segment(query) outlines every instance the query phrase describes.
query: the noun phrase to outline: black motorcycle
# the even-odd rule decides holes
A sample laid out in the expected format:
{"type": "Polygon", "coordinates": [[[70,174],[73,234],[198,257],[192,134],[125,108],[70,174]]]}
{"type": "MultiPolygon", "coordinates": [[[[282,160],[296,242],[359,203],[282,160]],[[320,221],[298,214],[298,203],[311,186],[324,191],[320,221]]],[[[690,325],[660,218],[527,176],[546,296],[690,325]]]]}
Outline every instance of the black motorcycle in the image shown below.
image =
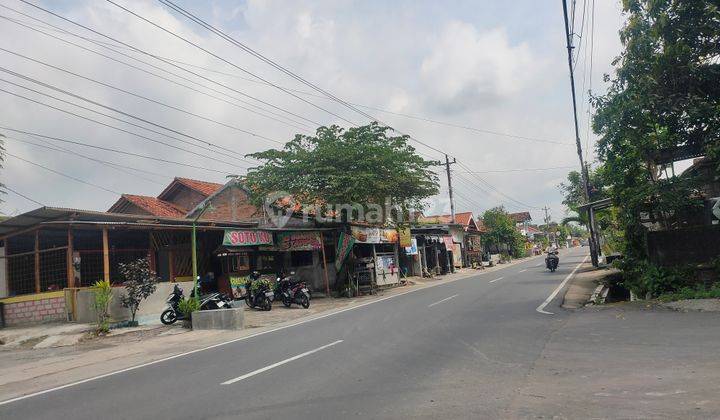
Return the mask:
{"type": "Polygon", "coordinates": [[[550,251],[546,257],[545,261],[546,263],[546,268],[547,268],[552,272],[553,272],[557,269],[559,262],[559,257],[557,251],[550,251]]]}
{"type": "Polygon", "coordinates": [[[274,299],[274,294],[268,282],[260,278],[260,274],[258,272],[254,272],[249,275],[245,285],[245,301],[248,307],[269,311],[272,309],[272,303],[274,299]]]}
{"type": "MultiPolygon", "coordinates": [[[[179,304],[184,298],[184,293],[182,288],[175,284],[173,291],[166,300],[168,307],[160,316],[161,322],[165,325],[170,325],[174,323],[178,320],[184,320],[188,318],[179,311],[179,304]]],[[[227,296],[221,293],[214,292],[200,297],[200,310],[212,310],[232,307],[232,300],[227,296]]],[[[190,295],[194,298],[194,290],[190,295]]]]}

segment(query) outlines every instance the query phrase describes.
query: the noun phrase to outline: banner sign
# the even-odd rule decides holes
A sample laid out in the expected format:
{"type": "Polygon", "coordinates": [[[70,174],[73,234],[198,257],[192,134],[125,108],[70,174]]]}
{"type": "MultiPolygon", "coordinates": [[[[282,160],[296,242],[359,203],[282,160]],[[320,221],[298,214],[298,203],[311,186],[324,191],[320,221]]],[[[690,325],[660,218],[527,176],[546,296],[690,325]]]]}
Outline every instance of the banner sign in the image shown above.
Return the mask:
{"type": "Polygon", "coordinates": [[[273,240],[272,233],[264,231],[244,230],[225,230],[224,234],[223,245],[228,246],[245,246],[268,245],[273,245],[273,240]]]}
{"type": "Polygon", "coordinates": [[[282,232],[277,234],[277,248],[281,251],[309,251],[321,249],[322,243],[318,232],[311,232],[308,231],[304,232],[282,232]]]}
{"type": "Polygon", "coordinates": [[[399,228],[398,231],[399,239],[400,243],[400,247],[409,247],[412,245],[411,241],[412,237],[411,235],[411,231],[409,227],[399,228]]]}
{"type": "Polygon", "coordinates": [[[418,255],[417,239],[415,238],[411,238],[411,246],[403,248],[405,249],[405,251],[406,255],[418,255]]]}
{"type": "Polygon", "coordinates": [[[349,254],[356,240],[354,237],[343,232],[341,232],[339,238],[337,246],[336,259],[335,263],[336,271],[339,271],[344,261],[349,254]]]}
{"type": "Polygon", "coordinates": [[[398,231],[394,229],[389,229],[370,227],[351,226],[351,233],[352,235],[358,243],[374,244],[383,243],[395,243],[398,239],[398,231]]]}

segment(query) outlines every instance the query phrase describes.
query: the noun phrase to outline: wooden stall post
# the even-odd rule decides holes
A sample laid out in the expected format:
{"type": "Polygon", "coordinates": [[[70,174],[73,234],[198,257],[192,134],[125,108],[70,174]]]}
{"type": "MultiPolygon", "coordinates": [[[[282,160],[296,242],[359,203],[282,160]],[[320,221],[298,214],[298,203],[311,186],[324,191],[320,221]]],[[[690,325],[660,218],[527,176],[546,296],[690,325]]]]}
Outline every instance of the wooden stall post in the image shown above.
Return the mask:
{"type": "Polygon", "coordinates": [[[103,280],[110,282],[110,271],[109,252],[108,229],[107,227],[103,227],[102,231],[103,253],[103,280]]]}
{"type": "Polygon", "coordinates": [[[73,261],[73,251],[74,253],[73,244],[73,236],[72,229],[68,226],[67,237],[66,263],[67,269],[67,288],[75,288],[75,277],[73,261]]]}
{"type": "Polygon", "coordinates": [[[39,241],[39,229],[35,231],[34,256],[34,271],[35,289],[35,293],[40,293],[41,289],[40,272],[40,255],[39,250],[40,246],[39,241]]]}
{"type": "Polygon", "coordinates": [[[329,285],[329,278],[326,260],[326,256],[324,244],[324,236],[322,230],[319,234],[322,253],[324,271],[325,285],[326,293],[326,297],[330,298],[329,285]]]}

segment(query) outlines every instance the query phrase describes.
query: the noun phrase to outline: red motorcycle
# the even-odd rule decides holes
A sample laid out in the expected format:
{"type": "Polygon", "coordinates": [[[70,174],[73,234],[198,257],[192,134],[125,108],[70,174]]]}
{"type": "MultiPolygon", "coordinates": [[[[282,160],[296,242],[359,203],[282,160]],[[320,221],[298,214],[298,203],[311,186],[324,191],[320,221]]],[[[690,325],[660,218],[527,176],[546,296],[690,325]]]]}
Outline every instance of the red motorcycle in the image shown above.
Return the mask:
{"type": "Polygon", "coordinates": [[[284,306],[289,308],[294,303],[300,305],[306,309],[310,307],[310,293],[306,286],[305,282],[300,281],[296,282],[289,279],[283,279],[281,288],[282,301],[284,306]]]}

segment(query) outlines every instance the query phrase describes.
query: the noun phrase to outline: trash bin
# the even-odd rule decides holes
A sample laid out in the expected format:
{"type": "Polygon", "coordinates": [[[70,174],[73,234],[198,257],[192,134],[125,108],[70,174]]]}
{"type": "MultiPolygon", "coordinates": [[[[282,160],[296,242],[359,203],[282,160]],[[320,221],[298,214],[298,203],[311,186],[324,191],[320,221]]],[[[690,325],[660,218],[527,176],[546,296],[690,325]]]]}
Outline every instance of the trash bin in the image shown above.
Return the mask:
{"type": "Polygon", "coordinates": [[[2,302],[0,302],[0,328],[4,328],[5,327],[4,312],[4,303],[2,302]]]}

